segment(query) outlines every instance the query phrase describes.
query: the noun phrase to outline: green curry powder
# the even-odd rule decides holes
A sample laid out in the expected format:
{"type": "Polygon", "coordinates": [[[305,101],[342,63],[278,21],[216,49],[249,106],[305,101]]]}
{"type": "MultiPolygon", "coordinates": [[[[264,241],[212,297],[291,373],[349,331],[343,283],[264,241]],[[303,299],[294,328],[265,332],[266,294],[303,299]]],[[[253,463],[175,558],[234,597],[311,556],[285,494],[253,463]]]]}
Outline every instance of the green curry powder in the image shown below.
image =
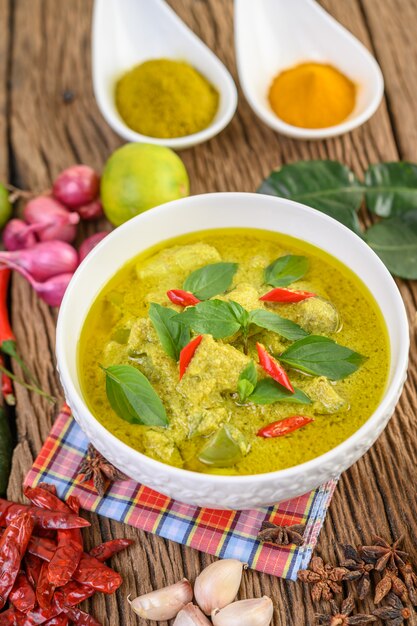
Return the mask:
{"type": "Polygon", "coordinates": [[[136,66],[122,76],[116,84],[115,99],[118,110],[125,123],[133,130],[147,136],[161,138],[174,138],[194,134],[204,129],[211,123],[218,109],[219,95],[216,89],[200,73],[187,63],[166,59],[153,59],[136,66]]]}

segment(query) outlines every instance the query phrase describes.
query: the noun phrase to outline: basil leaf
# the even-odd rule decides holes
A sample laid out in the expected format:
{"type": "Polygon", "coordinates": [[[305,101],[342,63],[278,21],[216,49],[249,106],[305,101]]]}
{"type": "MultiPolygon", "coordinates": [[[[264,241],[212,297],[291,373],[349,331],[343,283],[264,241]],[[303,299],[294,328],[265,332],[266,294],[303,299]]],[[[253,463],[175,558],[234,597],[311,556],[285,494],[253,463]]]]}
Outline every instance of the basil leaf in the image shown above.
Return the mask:
{"type": "Polygon", "coordinates": [[[190,333],[189,328],[180,325],[176,319],[178,314],[173,310],[167,307],[162,306],[156,303],[150,303],[149,316],[158,335],[158,337],[165,352],[176,361],[178,361],[182,348],[190,342],[190,333]]]}
{"type": "Polygon", "coordinates": [[[388,217],[400,215],[411,210],[417,210],[417,165],[406,162],[390,162],[371,165],[365,174],[366,196],[367,205],[370,211],[382,217],[388,217]]]}
{"type": "Polygon", "coordinates": [[[129,365],[115,365],[107,368],[102,367],[106,375],[106,389],[107,397],[112,408],[121,418],[130,423],[134,423],[143,424],[149,426],[159,426],[166,427],[168,424],[168,418],[164,407],[159,397],[145,376],[138,370],[134,367],[129,365]]]}
{"type": "Polygon", "coordinates": [[[400,216],[387,219],[372,226],[365,232],[365,239],[368,244],[378,255],[391,273],[402,278],[409,279],[417,279],[417,211],[411,211],[400,216]]]}
{"type": "Polygon", "coordinates": [[[261,309],[257,309],[250,312],[250,322],[262,328],[275,332],[288,340],[295,341],[304,337],[309,336],[307,332],[297,324],[273,312],[261,309]]]}
{"type": "Polygon", "coordinates": [[[197,333],[204,334],[210,334],[216,339],[226,338],[231,336],[241,329],[241,323],[238,318],[245,313],[245,309],[236,303],[219,300],[208,300],[186,309],[183,313],[177,314],[175,319],[182,325],[187,326],[197,333]]]}
{"type": "Polygon", "coordinates": [[[271,378],[266,378],[259,381],[249,399],[251,403],[262,405],[272,404],[276,402],[285,402],[303,404],[311,404],[311,400],[304,392],[297,388],[294,389],[294,393],[292,393],[281,385],[271,378]]]}
{"type": "Polygon", "coordinates": [[[219,262],[221,263],[210,264],[192,272],[186,279],[183,286],[184,289],[192,293],[198,298],[202,300],[206,300],[226,291],[231,284],[238,267],[238,263],[233,263],[219,262]]]}
{"type": "Polygon", "coordinates": [[[250,362],[242,371],[239,377],[237,386],[240,402],[245,402],[247,398],[251,395],[254,390],[257,383],[257,374],[256,367],[253,361],[250,362]]]}
{"type": "Polygon", "coordinates": [[[306,204],[333,217],[356,232],[360,229],[355,213],[359,208],[362,202],[364,189],[352,171],[337,161],[325,160],[313,160],[309,161],[301,161],[284,166],[280,169],[271,173],[260,186],[257,192],[286,198],[306,204]]]}
{"type": "Polygon", "coordinates": [[[294,368],[313,375],[324,376],[332,380],[339,380],[344,378],[355,372],[367,358],[344,346],[343,347],[327,337],[311,335],[296,342],[287,348],[282,355],[278,357],[279,360],[294,368]]]}
{"type": "Polygon", "coordinates": [[[265,270],[265,283],[274,287],[284,287],[302,278],[306,273],[308,269],[309,263],[307,258],[303,256],[291,255],[285,255],[272,262],[265,270]]]}

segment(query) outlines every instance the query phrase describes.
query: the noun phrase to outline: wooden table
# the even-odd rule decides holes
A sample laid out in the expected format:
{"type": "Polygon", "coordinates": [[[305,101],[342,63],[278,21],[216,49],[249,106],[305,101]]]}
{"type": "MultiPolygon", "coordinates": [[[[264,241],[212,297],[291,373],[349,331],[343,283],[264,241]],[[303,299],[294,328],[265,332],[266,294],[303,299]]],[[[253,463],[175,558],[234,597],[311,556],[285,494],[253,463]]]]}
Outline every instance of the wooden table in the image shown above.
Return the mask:
{"type": "MultiPolygon", "coordinates": [[[[92,93],[90,60],[91,0],[0,0],[0,178],[23,188],[41,190],[49,186],[53,177],[63,168],[78,161],[100,169],[108,156],[121,142],[102,119],[92,93]],[[64,93],[73,93],[73,99],[64,97],[64,93]]],[[[287,139],[272,132],[253,114],[241,92],[237,114],[226,130],[211,141],[181,154],[191,175],[192,193],[223,191],[253,191],[274,166],[301,159],[321,158],[340,159],[359,174],[372,162],[403,159],[417,161],[417,44],[415,38],[417,22],[417,0],[323,0],[323,6],[363,42],[379,60],[386,80],[386,98],[372,120],[354,132],[338,139],[308,143],[287,139]]],[[[415,411],[417,371],[416,328],[417,284],[397,281],[408,311],[411,327],[411,361],[408,381],[394,418],[370,452],[344,474],[335,493],[320,540],[319,549],[325,558],[334,559],[340,553],[339,542],[359,543],[369,539],[373,530],[391,539],[405,533],[407,547],[417,562],[417,513],[416,490],[417,434],[415,411]]],[[[212,558],[195,551],[90,514],[89,543],[121,536],[135,537],[137,546],[113,561],[116,568],[123,573],[125,584],[115,596],[94,598],[87,607],[105,626],[134,625],[139,622],[127,606],[126,594],[134,596],[185,577],[192,579],[212,558]]],[[[46,390],[63,399],[55,371],[54,345],[56,313],[39,300],[25,281],[17,276],[13,280],[11,302],[13,324],[21,351],[46,390]]],[[[10,499],[20,499],[22,479],[46,437],[57,409],[18,386],[16,420],[18,437],[9,489],[10,499]]],[[[214,50],[236,76],[233,36],[233,0],[170,0],[173,7],[190,27],[214,50]]],[[[271,595],[276,606],[273,625],[303,626],[313,624],[315,609],[304,586],[248,571],[244,578],[240,597],[271,595]]],[[[415,616],[409,623],[417,624],[415,616]]]]}

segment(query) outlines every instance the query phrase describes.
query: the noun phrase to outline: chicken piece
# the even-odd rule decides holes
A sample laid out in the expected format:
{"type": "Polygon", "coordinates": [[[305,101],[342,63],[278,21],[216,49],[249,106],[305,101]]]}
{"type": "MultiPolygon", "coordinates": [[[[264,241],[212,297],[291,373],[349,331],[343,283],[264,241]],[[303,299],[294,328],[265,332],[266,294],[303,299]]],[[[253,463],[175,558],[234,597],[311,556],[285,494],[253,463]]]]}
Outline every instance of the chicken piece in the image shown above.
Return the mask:
{"type": "Polygon", "coordinates": [[[177,380],[177,366],[174,360],[166,354],[161,345],[157,334],[150,319],[146,318],[139,318],[133,325],[130,334],[127,346],[127,353],[130,360],[138,363],[142,371],[151,383],[161,380],[177,380]]]}
{"type": "Polygon", "coordinates": [[[226,408],[222,407],[215,407],[208,409],[204,409],[196,416],[192,420],[192,424],[190,435],[206,436],[210,435],[218,430],[221,426],[229,421],[230,415],[226,408]]]}
{"type": "Polygon", "coordinates": [[[189,273],[208,264],[219,262],[221,259],[220,255],[214,247],[204,243],[195,243],[187,245],[175,246],[161,251],[146,261],[143,265],[141,262],[137,268],[137,275],[140,280],[157,280],[159,284],[168,281],[174,286],[183,281],[189,273]]]}
{"type": "Polygon", "coordinates": [[[303,390],[310,398],[313,402],[313,408],[317,413],[324,414],[330,414],[338,412],[346,412],[349,408],[348,402],[337,393],[334,387],[326,377],[321,376],[310,380],[303,388],[303,390]]]}
{"type": "Polygon", "coordinates": [[[256,289],[249,283],[240,283],[233,289],[226,294],[217,296],[214,297],[217,299],[236,302],[249,311],[257,309],[264,308],[264,303],[259,300],[260,295],[256,289]]]}
{"type": "Polygon", "coordinates": [[[183,460],[179,451],[174,441],[168,434],[161,430],[153,429],[149,429],[144,433],[143,440],[143,444],[147,455],[158,460],[161,460],[166,463],[171,463],[176,466],[179,467],[183,465],[183,460]]]}
{"type": "Polygon", "coordinates": [[[190,408],[190,414],[193,415],[192,406],[198,408],[201,413],[201,408],[209,409],[222,403],[221,393],[235,392],[237,388],[237,382],[241,371],[247,365],[249,358],[232,346],[218,343],[210,335],[205,335],[202,342],[197,349],[183,377],[177,386],[177,390],[183,397],[187,398],[190,408]]]}
{"type": "Polygon", "coordinates": [[[128,364],[129,360],[127,346],[126,344],[122,344],[117,341],[113,340],[108,342],[104,348],[103,353],[102,366],[107,367],[117,364],[128,364]]]}
{"type": "Polygon", "coordinates": [[[281,315],[291,320],[300,325],[303,329],[312,334],[327,335],[337,332],[340,327],[340,320],[338,312],[336,308],[329,300],[316,296],[294,304],[284,305],[269,305],[281,315]]]}

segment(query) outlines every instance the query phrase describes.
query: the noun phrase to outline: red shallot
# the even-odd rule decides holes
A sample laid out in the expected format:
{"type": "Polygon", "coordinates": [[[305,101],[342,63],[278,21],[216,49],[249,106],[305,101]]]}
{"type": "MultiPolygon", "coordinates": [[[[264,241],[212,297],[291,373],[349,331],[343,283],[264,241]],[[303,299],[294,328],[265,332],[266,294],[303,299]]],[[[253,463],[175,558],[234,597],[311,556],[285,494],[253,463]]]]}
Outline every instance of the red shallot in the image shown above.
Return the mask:
{"type": "Polygon", "coordinates": [[[36,227],[27,225],[23,220],[15,218],[9,221],[6,225],[3,231],[3,242],[7,251],[14,251],[29,248],[33,246],[38,242],[35,235],[36,227]]]}
{"type": "Polygon", "coordinates": [[[81,217],[76,213],[71,213],[59,202],[53,198],[48,196],[40,196],[28,202],[25,207],[23,212],[23,216],[26,222],[35,226],[39,240],[44,241],[58,240],[71,242],[75,239],[77,230],[76,227],[81,217]]]}
{"type": "Polygon", "coordinates": [[[84,220],[89,221],[95,220],[101,218],[104,214],[103,208],[100,199],[96,199],[89,203],[76,208],[76,211],[80,217],[84,220]]]}
{"type": "Polygon", "coordinates": [[[62,203],[72,209],[76,209],[91,202],[98,196],[100,179],[98,175],[91,167],[84,165],[75,165],[66,169],[58,176],[53,185],[53,195],[62,203]]]}
{"type": "Polygon", "coordinates": [[[27,272],[36,281],[43,282],[54,276],[74,272],[78,264],[78,252],[69,244],[62,241],[39,242],[29,249],[6,252],[0,251],[0,264],[11,268],[27,272]]]}
{"type": "Polygon", "coordinates": [[[42,282],[36,280],[26,271],[20,267],[15,267],[14,269],[27,279],[40,298],[44,300],[49,306],[55,307],[60,306],[62,300],[69,283],[73,275],[73,272],[68,272],[53,276],[42,282]]]}
{"type": "Polygon", "coordinates": [[[108,232],[98,232],[89,237],[84,240],[79,249],[79,258],[80,264],[87,255],[91,252],[93,248],[109,234],[108,232]]]}

